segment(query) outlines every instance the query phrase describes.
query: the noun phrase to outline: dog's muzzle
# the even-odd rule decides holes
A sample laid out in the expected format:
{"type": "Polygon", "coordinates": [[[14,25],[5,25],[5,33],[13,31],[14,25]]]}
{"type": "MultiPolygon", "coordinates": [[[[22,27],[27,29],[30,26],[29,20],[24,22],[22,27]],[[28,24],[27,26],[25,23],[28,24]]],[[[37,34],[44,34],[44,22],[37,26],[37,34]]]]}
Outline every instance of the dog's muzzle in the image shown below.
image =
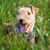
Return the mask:
{"type": "Polygon", "coordinates": [[[16,24],[16,28],[18,32],[24,32],[28,29],[29,25],[28,26],[25,22],[25,24],[16,24]]]}

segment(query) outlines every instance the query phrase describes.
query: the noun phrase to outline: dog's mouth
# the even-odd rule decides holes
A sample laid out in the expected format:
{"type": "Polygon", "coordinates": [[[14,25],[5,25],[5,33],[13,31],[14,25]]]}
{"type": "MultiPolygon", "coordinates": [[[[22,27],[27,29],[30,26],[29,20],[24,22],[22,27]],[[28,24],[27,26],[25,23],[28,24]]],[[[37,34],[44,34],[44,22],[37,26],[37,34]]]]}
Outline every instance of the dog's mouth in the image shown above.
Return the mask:
{"type": "Polygon", "coordinates": [[[28,28],[30,25],[31,24],[24,23],[19,25],[21,25],[21,32],[25,32],[28,28]]]}

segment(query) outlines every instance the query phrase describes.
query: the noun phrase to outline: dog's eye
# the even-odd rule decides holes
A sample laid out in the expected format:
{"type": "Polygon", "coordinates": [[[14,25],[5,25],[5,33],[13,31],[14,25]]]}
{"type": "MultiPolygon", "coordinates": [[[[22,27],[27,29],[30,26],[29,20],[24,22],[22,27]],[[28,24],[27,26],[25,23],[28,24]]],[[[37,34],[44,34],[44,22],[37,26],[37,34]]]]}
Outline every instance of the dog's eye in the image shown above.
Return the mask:
{"type": "Polygon", "coordinates": [[[28,12],[28,15],[30,15],[30,12],[28,12]]]}

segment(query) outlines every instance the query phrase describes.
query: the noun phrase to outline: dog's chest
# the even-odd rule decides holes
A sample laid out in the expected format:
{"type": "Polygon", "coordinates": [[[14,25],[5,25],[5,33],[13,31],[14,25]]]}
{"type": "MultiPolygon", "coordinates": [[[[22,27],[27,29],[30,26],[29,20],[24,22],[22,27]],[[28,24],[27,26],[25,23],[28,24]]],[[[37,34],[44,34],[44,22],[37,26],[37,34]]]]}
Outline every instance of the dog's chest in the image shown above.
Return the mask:
{"type": "MultiPolygon", "coordinates": [[[[35,34],[32,32],[28,32],[30,33],[22,33],[27,40],[30,40],[35,38],[35,34]]],[[[19,34],[21,31],[21,29],[20,31],[21,27],[22,26],[16,25],[16,29],[19,34]]]]}

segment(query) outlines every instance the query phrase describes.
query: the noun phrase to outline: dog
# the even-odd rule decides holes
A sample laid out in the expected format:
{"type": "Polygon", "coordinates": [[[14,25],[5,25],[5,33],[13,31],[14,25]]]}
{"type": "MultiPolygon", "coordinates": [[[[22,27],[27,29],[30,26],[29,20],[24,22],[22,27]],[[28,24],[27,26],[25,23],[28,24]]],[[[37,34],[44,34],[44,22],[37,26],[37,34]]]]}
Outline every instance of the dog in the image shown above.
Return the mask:
{"type": "Polygon", "coordinates": [[[35,34],[33,32],[35,24],[35,15],[38,13],[39,9],[39,8],[32,6],[25,7],[23,6],[24,7],[19,7],[17,17],[16,15],[17,26],[16,27],[18,32],[22,32],[23,33],[25,38],[27,38],[28,41],[29,39],[29,41],[31,45],[30,44],[31,48],[32,48],[35,41],[35,34]]]}

